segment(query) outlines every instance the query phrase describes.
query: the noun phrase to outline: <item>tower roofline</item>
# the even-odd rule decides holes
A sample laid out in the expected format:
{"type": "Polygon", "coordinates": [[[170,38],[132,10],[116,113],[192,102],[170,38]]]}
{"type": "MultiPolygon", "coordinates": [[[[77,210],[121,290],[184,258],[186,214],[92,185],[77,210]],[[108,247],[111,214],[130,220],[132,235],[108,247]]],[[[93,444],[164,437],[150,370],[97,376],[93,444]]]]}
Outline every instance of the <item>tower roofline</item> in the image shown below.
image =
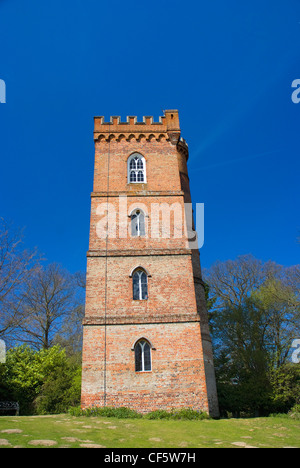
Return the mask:
{"type": "Polygon", "coordinates": [[[177,132],[180,136],[180,128],[178,110],[165,110],[163,116],[160,116],[158,122],[153,122],[153,116],[143,116],[143,122],[137,122],[137,116],[126,116],[126,122],[122,122],[120,116],[111,116],[109,122],[105,122],[104,116],[94,116],[94,134],[105,133],[129,133],[133,132],[154,133],[160,133],[177,132]]]}
{"type": "Polygon", "coordinates": [[[188,148],[185,140],[181,137],[181,133],[179,119],[178,110],[174,109],[163,110],[164,115],[159,117],[159,122],[153,122],[153,116],[143,116],[143,122],[137,122],[137,116],[126,116],[126,122],[122,122],[120,116],[111,116],[109,122],[105,122],[104,116],[94,116],[94,141],[110,141],[113,139],[120,141],[124,138],[129,141],[132,138],[139,140],[143,137],[149,140],[153,137],[159,141],[163,137],[178,147],[179,151],[184,151],[187,159],[188,157],[188,148]]]}

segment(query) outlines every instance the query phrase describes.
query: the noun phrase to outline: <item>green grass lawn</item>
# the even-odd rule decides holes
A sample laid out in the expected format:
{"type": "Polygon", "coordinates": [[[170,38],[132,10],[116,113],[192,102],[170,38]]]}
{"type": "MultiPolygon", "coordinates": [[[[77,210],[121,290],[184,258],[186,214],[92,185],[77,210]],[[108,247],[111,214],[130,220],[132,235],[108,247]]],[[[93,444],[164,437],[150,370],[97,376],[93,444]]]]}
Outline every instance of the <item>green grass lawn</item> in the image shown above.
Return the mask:
{"type": "Polygon", "coordinates": [[[131,419],[123,419],[96,417],[75,417],[65,414],[60,415],[38,416],[0,416],[0,448],[11,448],[18,447],[31,448],[52,447],[57,448],[61,447],[78,448],[82,447],[131,448],[201,448],[207,447],[220,448],[227,448],[254,447],[263,448],[300,447],[300,421],[281,417],[271,418],[238,419],[220,420],[186,421],[131,419]]]}

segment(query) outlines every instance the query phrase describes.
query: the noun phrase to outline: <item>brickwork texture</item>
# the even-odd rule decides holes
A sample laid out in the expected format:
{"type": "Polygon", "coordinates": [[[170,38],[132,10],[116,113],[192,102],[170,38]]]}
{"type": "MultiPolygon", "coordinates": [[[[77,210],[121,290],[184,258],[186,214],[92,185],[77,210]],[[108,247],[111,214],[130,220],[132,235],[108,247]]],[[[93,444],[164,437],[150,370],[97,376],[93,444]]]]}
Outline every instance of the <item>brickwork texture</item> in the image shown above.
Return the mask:
{"type": "Polygon", "coordinates": [[[101,406],[126,406],[144,413],[158,409],[191,408],[207,412],[214,417],[218,417],[218,405],[211,343],[198,249],[191,248],[187,234],[185,203],[191,202],[187,165],[188,149],[186,142],[180,136],[178,110],[167,110],[157,123],[153,122],[153,117],[144,117],[142,122],[137,122],[136,117],[128,117],[126,122],[121,122],[119,117],[112,117],[110,122],[105,122],[103,117],[95,117],[94,131],[95,153],[94,187],[91,196],[91,216],[89,250],[87,254],[87,282],[83,342],[82,407],[101,406]],[[142,183],[129,183],[127,159],[134,153],[142,154],[147,168],[142,183]],[[139,340],[147,340],[151,349],[151,371],[135,372],[135,347],[139,340]],[[136,269],[143,269],[147,276],[147,300],[133,300],[133,274],[136,269]],[[145,216],[145,235],[132,237],[130,228],[131,214],[136,209],[141,209],[145,216]],[[170,214],[168,223],[164,224],[162,206],[170,214]]]}

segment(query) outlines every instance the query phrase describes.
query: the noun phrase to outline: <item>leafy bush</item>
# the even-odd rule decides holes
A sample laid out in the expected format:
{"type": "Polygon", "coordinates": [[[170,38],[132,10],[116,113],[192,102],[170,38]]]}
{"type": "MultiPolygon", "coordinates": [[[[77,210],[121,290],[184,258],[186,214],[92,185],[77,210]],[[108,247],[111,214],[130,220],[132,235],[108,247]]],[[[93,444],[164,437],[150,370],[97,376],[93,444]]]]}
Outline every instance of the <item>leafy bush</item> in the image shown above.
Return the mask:
{"type": "Polygon", "coordinates": [[[291,409],[288,414],[292,419],[295,419],[300,420],[300,404],[295,404],[291,409]]]}
{"type": "Polygon", "coordinates": [[[159,410],[154,411],[143,415],[131,409],[124,407],[117,408],[111,407],[94,407],[83,409],[79,407],[70,407],[69,410],[69,414],[76,417],[83,416],[89,417],[93,416],[112,417],[123,419],[130,418],[135,419],[139,418],[143,418],[153,420],[161,419],[176,420],[198,420],[209,419],[209,416],[205,412],[197,411],[190,409],[190,408],[178,410],[175,409],[171,411],[159,410]]]}
{"type": "Polygon", "coordinates": [[[147,414],[144,416],[148,419],[159,419],[182,420],[198,420],[209,419],[207,413],[191,409],[190,407],[185,409],[174,409],[170,411],[160,410],[154,411],[147,414]]]}
{"type": "Polygon", "coordinates": [[[297,404],[293,406],[288,413],[273,413],[269,415],[270,417],[275,418],[288,418],[300,420],[300,405],[298,404],[297,404]]]}
{"type": "Polygon", "coordinates": [[[41,388],[38,396],[33,403],[38,414],[57,414],[66,412],[70,405],[79,403],[81,391],[81,371],[80,367],[77,368],[72,366],[67,360],[64,364],[60,366],[46,377],[44,383],[41,388]]]}
{"type": "Polygon", "coordinates": [[[84,416],[89,417],[93,416],[112,417],[123,419],[131,418],[132,419],[142,418],[141,414],[135,411],[125,407],[113,408],[115,407],[94,407],[82,409],[79,407],[70,407],[69,410],[69,414],[73,416],[84,416]]]}
{"type": "Polygon", "coordinates": [[[158,410],[151,412],[145,415],[146,418],[151,420],[158,419],[170,419],[170,414],[168,411],[162,410],[158,410]]]}
{"type": "Polygon", "coordinates": [[[188,409],[184,409],[177,411],[176,410],[172,412],[172,416],[171,419],[197,420],[199,420],[210,419],[209,415],[205,412],[194,410],[187,408],[188,409]]]}
{"type": "Polygon", "coordinates": [[[47,349],[36,351],[27,346],[21,346],[8,350],[6,363],[1,365],[1,374],[0,395],[6,399],[20,402],[20,414],[37,414],[56,413],[67,412],[69,405],[76,405],[80,402],[81,370],[79,363],[67,357],[65,350],[57,346],[47,349]]]}

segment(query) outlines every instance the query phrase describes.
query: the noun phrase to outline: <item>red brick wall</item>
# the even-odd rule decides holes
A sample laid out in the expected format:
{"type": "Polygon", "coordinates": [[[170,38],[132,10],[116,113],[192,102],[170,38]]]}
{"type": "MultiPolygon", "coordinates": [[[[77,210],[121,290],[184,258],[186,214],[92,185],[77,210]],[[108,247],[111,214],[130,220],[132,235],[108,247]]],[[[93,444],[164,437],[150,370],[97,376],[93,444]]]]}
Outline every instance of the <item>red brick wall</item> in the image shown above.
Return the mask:
{"type": "MultiPolygon", "coordinates": [[[[201,343],[199,322],[183,323],[169,324],[135,324],[107,326],[107,334],[106,405],[111,406],[126,406],[141,412],[147,412],[159,409],[166,409],[191,407],[195,409],[208,411],[205,378],[201,343]],[[135,372],[135,365],[134,352],[131,348],[137,338],[147,338],[155,348],[152,352],[152,372],[135,372]]],[[[96,405],[103,406],[104,327],[85,326],[85,340],[88,344],[85,348],[83,357],[85,364],[83,375],[85,383],[85,390],[83,402],[84,406],[96,405]]]]}
{"type": "Polygon", "coordinates": [[[132,138],[129,142],[123,139],[119,142],[113,140],[109,142],[103,140],[95,142],[95,162],[94,185],[94,192],[107,192],[107,169],[108,153],[110,153],[109,164],[110,177],[109,178],[109,191],[118,193],[124,191],[134,192],[143,190],[160,191],[175,191],[181,189],[176,147],[164,137],[159,142],[152,138],[149,142],[143,137],[139,142],[132,138]],[[127,159],[133,152],[137,152],[143,155],[146,160],[147,183],[135,184],[127,184],[127,159]]]}
{"type": "Polygon", "coordinates": [[[141,124],[133,117],[128,118],[128,123],[120,123],[119,118],[113,116],[111,124],[106,124],[101,117],[95,119],[95,171],[91,210],[90,242],[87,267],[86,313],[84,324],[82,399],[82,407],[93,405],[127,406],[143,412],[159,409],[190,407],[207,411],[214,416],[218,413],[212,354],[198,252],[191,251],[185,234],[184,201],[190,201],[190,196],[186,161],[188,156],[186,143],[180,139],[180,131],[177,111],[166,111],[160,123],[153,123],[149,116],[141,124]],[[153,238],[153,207],[155,203],[176,204],[182,211],[182,220],[175,222],[172,216],[170,233],[166,236],[161,224],[158,229],[159,237],[153,238]],[[135,373],[133,343],[143,337],[152,342],[152,372],[135,373]],[[129,227],[131,209],[141,207],[147,215],[147,232],[144,238],[133,238],[129,235],[120,238],[120,225],[129,227]],[[134,151],[142,154],[146,161],[147,182],[140,184],[127,184],[127,159],[134,151]],[[148,272],[148,300],[133,300],[131,272],[140,265],[148,272]],[[109,223],[108,236],[99,236],[99,225],[105,225],[105,207],[109,208],[109,223]],[[119,195],[127,196],[125,216],[121,213],[119,195]]]}
{"type": "MultiPolygon", "coordinates": [[[[107,315],[133,317],[140,315],[147,317],[170,314],[197,314],[197,308],[194,288],[192,267],[190,255],[138,255],[140,256],[108,257],[107,262],[107,270],[106,303],[107,315]],[[138,266],[143,267],[151,275],[148,279],[148,290],[149,296],[148,300],[138,301],[132,299],[132,283],[131,272],[138,266]]],[[[105,305],[105,275],[106,261],[105,257],[88,257],[86,305],[86,319],[90,316],[103,317],[105,305]]]]}

